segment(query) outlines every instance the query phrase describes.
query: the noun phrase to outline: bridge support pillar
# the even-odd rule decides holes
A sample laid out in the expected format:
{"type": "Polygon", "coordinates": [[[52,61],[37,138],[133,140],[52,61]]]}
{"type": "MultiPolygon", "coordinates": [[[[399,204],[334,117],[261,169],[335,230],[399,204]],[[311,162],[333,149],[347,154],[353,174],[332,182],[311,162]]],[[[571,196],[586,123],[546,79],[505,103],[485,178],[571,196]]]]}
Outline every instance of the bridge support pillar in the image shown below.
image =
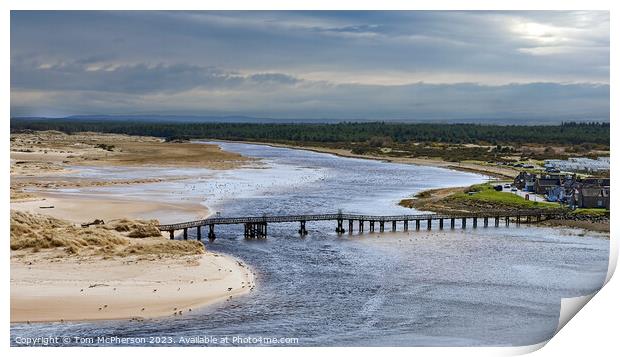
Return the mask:
{"type": "Polygon", "coordinates": [[[463,229],[465,229],[467,224],[466,218],[462,218],[462,222],[461,227],[463,229]]]}
{"type": "Polygon", "coordinates": [[[495,227],[499,227],[499,224],[500,220],[499,216],[496,216],[495,219],[495,227]]]}
{"type": "Polygon", "coordinates": [[[170,230],[169,233],[171,241],[172,240],[174,240],[174,230],[170,230]]]}
{"type": "Polygon", "coordinates": [[[358,227],[359,233],[362,233],[364,230],[364,222],[365,221],[361,220],[359,222],[359,229],[358,227]]]}
{"type": "Polygon", "coordinates": [[[258,238],[262,239],[266,239],[267,237],[267,222],[260,222],[262,223],[258,223],[258,238]]]}
{"type": "Polygon", "coordinates": [[[444,226],[444,220],[445,219],[441,218],[439,220],[439,229],[442,230],[443,230],[444,226]]]}
{"type": "Polygon", "coordinates": [[[427,219],[427,230],[431,230],[432,226],[432,219],[427,219]]]}
{"type": "Polygon", "coordinates": [[[396,221],[392,221],[392,232],[395,232],[396,230],[396,221]]]}
{"type": "Polygon", "coordinates": [[[474,217],[473,220],[473,228],[477,228],[477,217],[474,217]]]}
{"type": "Polygon", "coordinates": [[[188,239],[188,230],[189,229],[185,228],[183,230],[183,239],[186,240],[188,239]]]}
{"type": "Polygon", "coordinates": [[[510,220],[510,217],[507,216],[506,218],[505,216],[505,224],[508,228],[510,220]]]}
{"type": "Polygon", "coordinates": [[[455,218],[451,218],[450,221],[450,228],[453,229],[455,228],[455,218]]]}
{"type": "Polygon", "coordinates": [[[214,241],[216,237],[215,235],[214,228],[214,224],[209,224],[209,230],[208,237],[209,241],[214,241]]]}
{"type": "Polygon", "coordinates": [[[201,236],[201,227],[199,226],[196,227],[197,233],[197,240],[200,241],[201,241],[202,237],[201,236]]]}
{"type": "Polygon", "coordinates": [[[380,232],[384,232],[384,223],[385,223],[384,221],[380,221],[379,223],[380,225],[380,232]]]}
{"type": "Polygon", "coordinates": [[[517,215],[516,220],[516,225],[519,226],[521,222],[521,218],[520,215],[517,215]]]}
{"type": "Polygon", "coordinates": [[[353,220],[349,220],[348,222],[349,228],[349,232],[347,233],[352,234],[353,234],[353,220]]]}
{"type": "Polygon", "coordinates": [[[488,217],[484,217],[483,220],[484,229],[485,228],[489,227],[488,226],[488,217]]]}
{"type": "Polygon", "coordinates": [[[408,231],[408,220],[404,220],[403,223],[403,229],[404,231],[408,231]]]}
{"type": "Polygon", "coordinates": [[[338,218],[337,223],[336,233],[340,234],[344,233],[343,222],[343,220],[338,218]]]}
{"type": "Polygon", "coordinates": [[[306,221],[300,221],[300,228],[298,232],[302,237],[306,235],[307,235],[306,225],[306,221]]]}
{"type": "Polygon", "coordinates": [[[415,221],[416,230],[420,230],[420,221],[421,220],[417,219],[415,221]]]}
{"type": "Polygon", "coordinates": [[[369,230],[370,232],[374,232],[375,228],[375,221],[369,221],[369,230]]]}

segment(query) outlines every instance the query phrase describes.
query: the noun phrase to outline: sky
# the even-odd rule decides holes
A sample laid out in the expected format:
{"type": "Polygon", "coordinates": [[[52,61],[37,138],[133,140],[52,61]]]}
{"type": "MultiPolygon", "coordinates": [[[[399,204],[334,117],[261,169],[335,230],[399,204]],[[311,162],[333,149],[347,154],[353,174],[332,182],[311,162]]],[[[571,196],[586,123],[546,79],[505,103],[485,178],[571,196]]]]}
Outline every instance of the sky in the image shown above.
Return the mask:
{"type": "Polygon", "coordinates": [[[507,119],[519,122],[584,120],[609,121],[609,91],[610,41],[609,11],[371,11],[224,12],[214,11],[187,12],[183,11],[93,11],[11,11],[11,116],[135,115],[245,116],[290,119],[325,118],[347,120],[487,120],[507,119]]]}

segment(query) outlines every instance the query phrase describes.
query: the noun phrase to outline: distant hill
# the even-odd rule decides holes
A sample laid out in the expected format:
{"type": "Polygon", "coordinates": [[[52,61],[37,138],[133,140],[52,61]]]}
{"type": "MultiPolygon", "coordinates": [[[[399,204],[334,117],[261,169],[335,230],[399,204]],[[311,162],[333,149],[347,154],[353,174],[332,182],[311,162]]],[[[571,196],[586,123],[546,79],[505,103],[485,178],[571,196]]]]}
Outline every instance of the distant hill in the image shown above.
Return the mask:
{"type": "Polygon", "coordinates": [[[609,122],[608,118],[565,118],[561,119],[553,118],[488,118],[442,119],[417,119],[387,120],[365,119],[341,119],[319,118],[270,118],[232,115],[228,116],[163,115],[75,115],[63,117],[12,117],[11,120],[58,120],[69,121],[73,120],[78,121],[106,121],[110,122],[117,121],[147,122],[156,123],[272,123],[270,124],[279,123],[285,124],[298,123],[319,123],[328,124],[332,123],[355,122],[365,123],[381,121],[395,123],[418,123],[441,124],[482,124],[505,125],[558,125],[562,122],[575,122],[579,123],[598,122],[609,122]]]}

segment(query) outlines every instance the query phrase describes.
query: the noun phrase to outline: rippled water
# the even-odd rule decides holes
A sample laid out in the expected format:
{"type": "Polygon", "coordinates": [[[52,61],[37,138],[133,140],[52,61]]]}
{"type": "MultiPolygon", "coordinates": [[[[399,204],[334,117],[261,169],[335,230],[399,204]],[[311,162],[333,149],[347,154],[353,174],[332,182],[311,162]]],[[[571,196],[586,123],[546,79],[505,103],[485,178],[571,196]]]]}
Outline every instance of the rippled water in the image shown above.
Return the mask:
{"type": "MultiPolygon", "coordinates": [[[[12,344],[16,337],[57,336],[121,336],[126,337],[155,336],[170,337],[174,340],[196,336],[287,337],[298,338],[298,345],[341,346],[436,346],[529,345],[551,338],[557,325],[561,298],[588,294],[600,288],[607,272],[609,241],[599,235],[575,230],[521,226],[447,230],[400,233],[336,235],[333,221],[307,224],[309,235],[303,239],[297,237],[297,224],[272,224],[266,241],[245,241],[242,227],[232,226],[218,229],[216,242],[206,244],[208,249],[241,257],[257,272],[257,288],[251,293],[180,318],[164,318],[141,322],[117,321],[85,323],[11,325],[12,344]]],[[[223,149],[265,159],[266,167],[222,172],[209,172],[190,181],[140,185],[142,192],[176,192],[184,197],[196,195],[224,216],[329,212],[341,209],[345,212],[376,214],[412,213],[396,204],[400,198],[429,188],[466,185],[484,181],[482,176],[435,168],[345,158],[303,151],[244,144],[222,143],[223,149]]],[[[117,187],[103,187],[101,192],[124,189],[117,187]]],[[[136,187],[125,189],[138,196],[136,187]]]]}

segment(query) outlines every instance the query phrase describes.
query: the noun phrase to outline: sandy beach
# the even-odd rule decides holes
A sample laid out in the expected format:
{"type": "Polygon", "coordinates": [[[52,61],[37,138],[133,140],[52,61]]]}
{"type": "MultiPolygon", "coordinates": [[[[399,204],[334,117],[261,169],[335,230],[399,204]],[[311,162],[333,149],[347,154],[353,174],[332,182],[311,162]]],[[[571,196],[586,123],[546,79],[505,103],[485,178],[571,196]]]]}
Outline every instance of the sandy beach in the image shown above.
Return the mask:
{"type": "Polygon", "coordinates": [[[225,170],[248,165],[252,161],[237,154],[222,151],[218,146],[177,142],[167,143],[158,138],[92,133],[69,135],[57,132],[32,132],[11,135],[11,322],[27,322],[154,318],[187,314],[200,307],[246,293],[254,287],[254,273],[242,262],[233,257],[206,252],[202,244],[194,241],[170,241],[159,233],[156,224],[198,219],[208,216],[211,212],[198,201],[180,200],[171,202],[150,197],[92,194],[83,189],[111,185],[132,187],[164,181],[188,179],[184,175],[114,180],[96,177],[77,177],[72,175],[83,166],[138,167],[206,168],[214,170],[225,170]],[[106,226],[81,227],[82,223],[92,222],[96,219],[105,221],[106,226]],[[79,194],[62,192],[58,189],[80,189],[79,194]]]}
{"type": "Polygon", "coordinates": [[[11,259],[11,322],[77,321],[84,320],[140,319],[191,314],[197,308],[249,292],[254,286],[254,274],[240,261],[227,256],[210,253],[180,258],[147,259],[132,257],[105,259],[96,259],[77,257],[64,257],[52,263],[42,257],[30,256],[11,259]]]}
{"type": "Polygon", "coordinates": [[[47,215],[66,220],[78,224],[100,219],[107,221],[118,218],[120,216],[135,219],[158,219],[162,224],[201,219],[209,215],[208,207],[196,202],[185,202],[179,203],[155,201],[140,201],[115,197],[101,197],[101,195],[68,195],[60,193],[46,192],[48,193],[38,193],[36,197],[15,202],[11,202],[11,209],[47,215]]]}

